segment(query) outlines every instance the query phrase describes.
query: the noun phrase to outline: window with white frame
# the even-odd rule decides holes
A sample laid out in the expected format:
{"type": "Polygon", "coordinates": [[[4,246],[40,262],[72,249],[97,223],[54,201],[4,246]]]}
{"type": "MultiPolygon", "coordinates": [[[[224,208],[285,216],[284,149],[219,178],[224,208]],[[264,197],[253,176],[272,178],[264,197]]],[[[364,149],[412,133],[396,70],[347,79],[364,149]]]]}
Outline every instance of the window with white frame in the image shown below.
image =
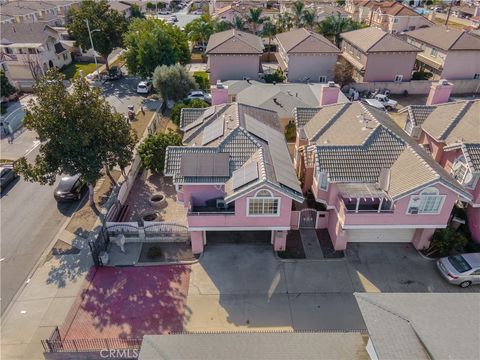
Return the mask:
{"type": "Polygon", "coordinates": [[[317,180],[318,186],[320,189],[326,191],[328,187],[328,178],[326,173],[322,172],[321,173],[315,165],[314,170],[314,178],[317,180]]]}
{"type": "Polygon", "coordinates": [[[403,75],[395,75],[394,82],[402,82],[403,80],[403,75]]]}
{"type": "Polygon", "coordinates": [[[445,195],[440,195],[438,189],[432,187],[423,190],[419,195],[415,195],[411,196],[408,208],[407,213],[412,214],[436,214],[440,213],[445,197],[445,195]]]}
{"type": "Polygon", "coordinates": [[[436,48],[432,48],[431,51],[430,55],[433,57],[436,57],[438,53],[438,50],[436,48]]]}
{"type": "Polygon", "coordinates": [[[266,190],[259,190],[253,198],[248,198],[248,216],[272,216],[279,215],[279,198],[275,198],[270,191],[266,190]]]}
{"type": "Polygon", "coordinates": [[[480,73],[475,73],[473,79],[477,79],[476,80],[480,79],[480,73]]]}
{"type": "Polygon", "coordinates": [[[453,164],[451,171],[452,176],[460,183],[469,188],[473,188],[474,182],[475,184],[475,179],[472,174],[463,155],[462,155],[456,159],[453,164]]]}
{"type": "Polygon", "coordinates": [[[319,76],[319,82],[322,83],[326,83],[327,81],[327,76],[319,76]]]}

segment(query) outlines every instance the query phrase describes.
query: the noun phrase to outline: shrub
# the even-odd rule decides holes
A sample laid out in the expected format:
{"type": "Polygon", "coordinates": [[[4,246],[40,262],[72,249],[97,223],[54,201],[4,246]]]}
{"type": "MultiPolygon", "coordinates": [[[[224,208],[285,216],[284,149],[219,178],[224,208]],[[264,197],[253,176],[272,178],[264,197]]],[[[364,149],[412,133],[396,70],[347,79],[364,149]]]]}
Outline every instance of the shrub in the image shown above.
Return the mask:
{"type": "Polygon", "coordinates": [[[190,100],[185,100],[177,102],[173,107],[171,113],[171,119],[173,123],[174,123],[178,126],[180,123],[180,118],[181,110],[184,108],[204,108],[210,106],[205,101],[197,99],[196,99],[189,101],[190,100]]]}
{"type": "Polygon", "coordinates": [[[412,80],[428,80],[433,77],[433,74],[431,72],[421,71],[415,71],[412,76],[412,80]]]}
{"type": "Polygon", "coordinates": [[[429,248],[427,253],[432,253],[436,252],[440,256],[444,256],[448,255],[453,251],[463,251],[464,247],[467,245],[468,241],[467,237],[462,233],[450,227],[443,229],[437,229],[434,234],[429,248]]]}
{"type": "Polygon", "coordinates": [[[145,168],[158,173],[162,173],[164,168],[165,154],[167,146],[178,146],[182,144],[182,139],[180,135],[170,130],[169,132],[148,135],[146,139],[139,145],[138,150],[141,160],[142,166],[145,168]]]}
{"type": "Polygon", "coordinates": [[[272,82],[280,83],[284,82],[286,79],[286,78],[282,70],[281,69],[277,69],[274,73],[268,74],[266,74],[262,77],[265,82],[268,83],[274,83],[272,82]]]}
{"type": "Polygon", "coordinates": [[[289,121],[285,128],[285,135],[287,142],[290,142],[295,141],[296,135],[296,127],[294,122],[293,121],[289,121]]]}
{"type": "Polygon", "coordinates": [[[209,77],[208,73],[204,71],[196,71],[198,72],[194,72],[193,76],[199,88],[206,91],[207,90],[208,90],[210,86],[209,77]]]}

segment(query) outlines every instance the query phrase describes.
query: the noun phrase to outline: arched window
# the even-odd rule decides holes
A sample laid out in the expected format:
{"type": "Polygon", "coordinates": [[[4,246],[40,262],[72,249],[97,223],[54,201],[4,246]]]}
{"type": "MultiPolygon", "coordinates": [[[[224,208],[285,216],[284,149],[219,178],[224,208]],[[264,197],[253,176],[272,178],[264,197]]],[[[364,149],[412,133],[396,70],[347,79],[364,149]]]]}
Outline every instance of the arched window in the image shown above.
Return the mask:
{"type": "Polygon", "coordinates": [[[257,191],[255,197],[247,198],[247,216],[278,216],[280,209],[280,198],[273,197],[273,195],[271,191],[264,189],[257,191]]]}
{"type": "Polygon", "coordinates": [[[420,194],[421,196],[426,195],[437,195],[439,194],[439,190],[437,188],[433,187],[431,187],[424,189],[420,194]]]}
{"type": "Polygon", "coordinates": [[[255,197],[273,197],[272,193],[269,190],[263,189],[261,190],[260,190],[256,193],[255,197]]]}
{"type": "Polygon", "coordinates": [[[408,208],[407,213],[412,214],[436,214],[440,213],[443,203],[445,199],[445,195],[440,195],[438,189],[434,187],[429,187],[421,191],[419,195],[413,195],[411,196],[408,208]]]}

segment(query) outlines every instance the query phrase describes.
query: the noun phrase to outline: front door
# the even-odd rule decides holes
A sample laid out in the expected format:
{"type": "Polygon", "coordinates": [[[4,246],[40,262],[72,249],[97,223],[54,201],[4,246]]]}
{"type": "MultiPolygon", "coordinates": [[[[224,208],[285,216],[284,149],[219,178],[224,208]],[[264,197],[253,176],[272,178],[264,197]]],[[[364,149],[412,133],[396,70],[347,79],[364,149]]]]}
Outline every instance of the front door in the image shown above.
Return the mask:
{"type": "Polygon", "coordinates": [[[300,219],[299,228],[302,229],[314,229],[316,224],[317,211],[314,209],[304,209],[300,211],[300,219]]]}

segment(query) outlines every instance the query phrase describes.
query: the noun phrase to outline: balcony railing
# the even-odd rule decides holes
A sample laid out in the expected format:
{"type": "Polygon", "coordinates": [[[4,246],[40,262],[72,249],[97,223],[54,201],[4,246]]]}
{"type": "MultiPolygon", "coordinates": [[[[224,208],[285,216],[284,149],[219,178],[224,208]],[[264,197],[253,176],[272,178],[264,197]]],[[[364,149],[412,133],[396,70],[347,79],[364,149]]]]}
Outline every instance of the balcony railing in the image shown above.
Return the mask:
{"type": "Polygon", "coordinates": [[[234,215],[235,213],[235,207],[219,208],[211,206],[192,206],[188,213],[189,216],[220,215],[234,215]]]}

